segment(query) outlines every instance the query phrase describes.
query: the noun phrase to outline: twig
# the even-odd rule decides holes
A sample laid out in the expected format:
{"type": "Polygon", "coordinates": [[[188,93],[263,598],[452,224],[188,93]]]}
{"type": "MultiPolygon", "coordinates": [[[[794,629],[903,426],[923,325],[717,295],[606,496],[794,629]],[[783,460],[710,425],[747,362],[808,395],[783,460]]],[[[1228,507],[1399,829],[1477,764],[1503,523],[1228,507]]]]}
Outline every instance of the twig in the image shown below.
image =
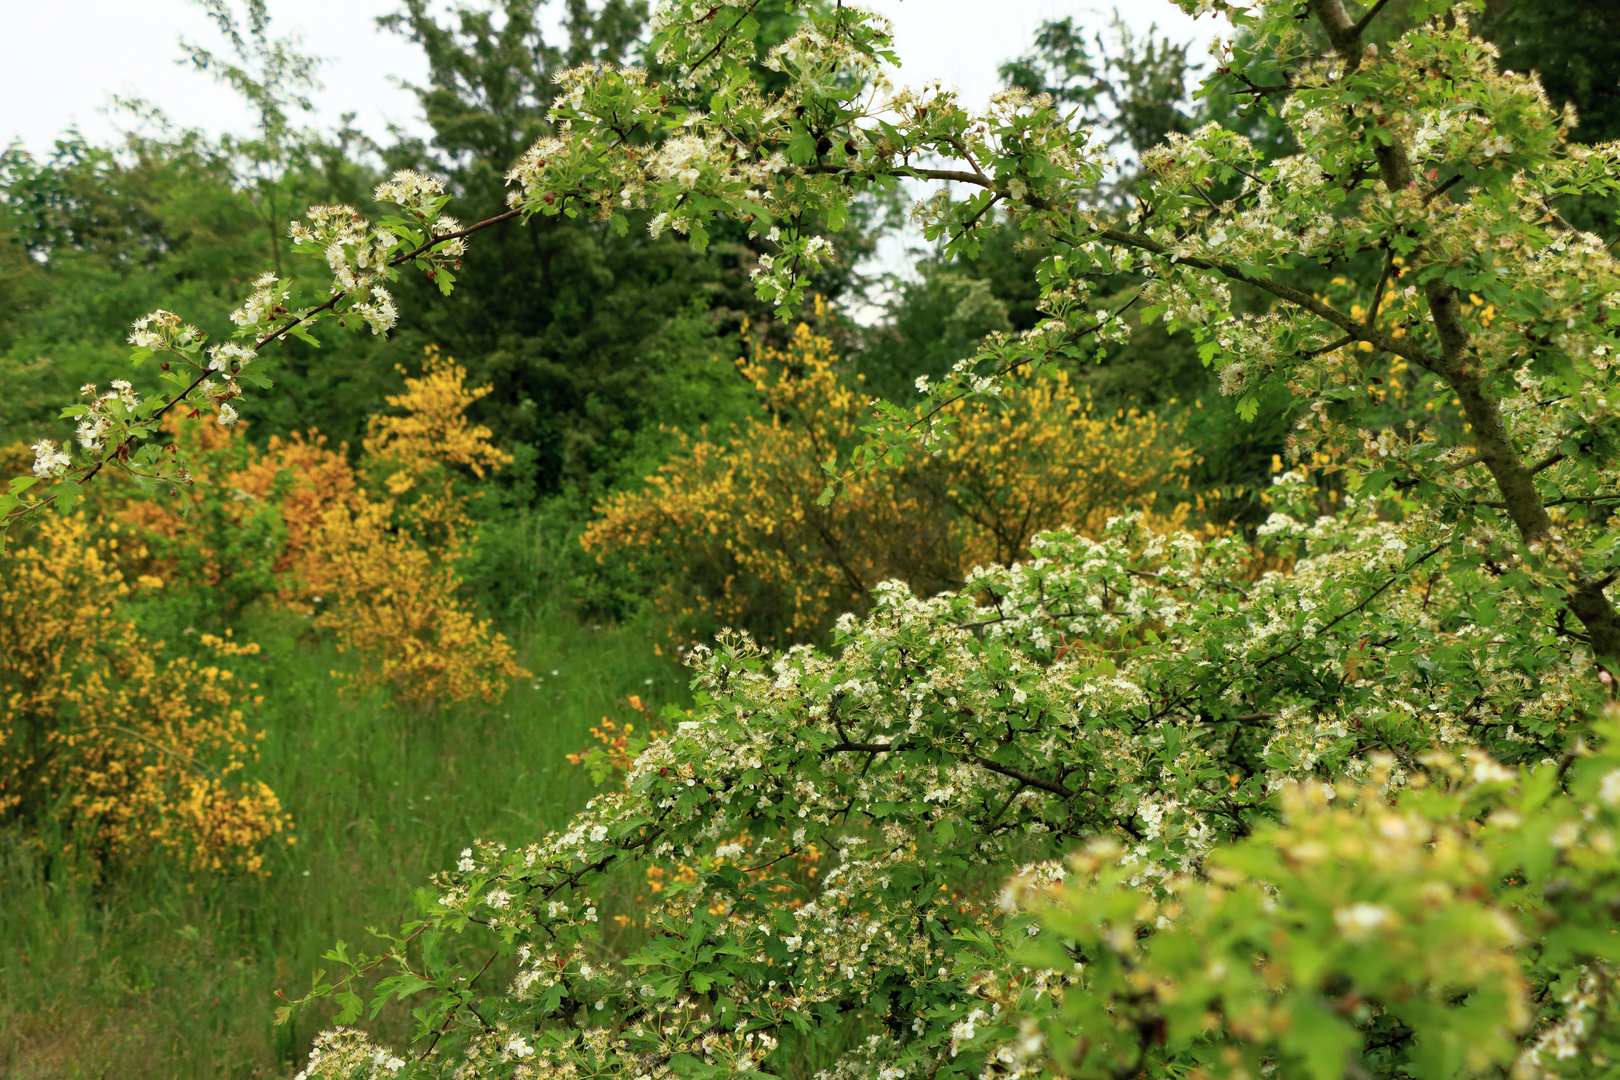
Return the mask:
{"type": "MultiPolygon", "coordinates": [[[[412,260],[438,244],[467,236],[518,216],[522,208],[515,208],[454,232],[431,237],[417,247],[390,260],[388,266],[395,267],[412,260]]],[[[252,350],[257,352],[321,313],[331,309],[350,293],[348,289],[335,293],[321,304],[295,316],[254,343],[252,350]]],[[[184,402],[214,373],[213,369],[205,369],[179,394],[172,398],[147,418],[147,422],[155,422],[180,403],[184,402]]],[[[89,482],[101,471],[108,460],[117,456],[135,440],[128,437],[109,449],[74,480],[81,484],[89,482]]],[[[29,505],[17,508],[0,520],[1,525],[35,510],[44,509],[59,498],[53,493],[29,505]]]]}
{"type": "Polygon", "coordinates": [[[1433,189],[1423,197],[1423,203],[1426,205],[1456,184],[1462,179],[1462,174],[1456,174],[1446,181],[1433,189]]]}
{"type": "Polygon", "coordinates": [[[1373,301],[1367,321],[1369,325],[1376,325],[1382,302],[1385,287],[1388,282],[1396,255],[1392,246],[1387,253],[1383,268],[1374,291],[1373,301]]]}
{"type": "Polygon", "coordinates": [[[1373,19],[1390,0],[1377,0],[1373,5],[1351,29],[1352,33],[1359,37],[1373,19]]]}
{"type": "MultiPolygon", "coordinates": [[[[1080,338],[1095,332],[1114,320],[1135,304],[1140,297],[1140,289],[1127,302],[1121,305],[1103,319],[1074,333],[1074,338],[1080,338]]],[[[906,430],[911,431],[931,419],[941,411],[966,397],[970,391],[964,391],[942,402],[908,426],[906,430]]],[[[1010,363],[993,376],[999,378],[1032,362],[1034,357],[1030,356],[1010,363]]]]}

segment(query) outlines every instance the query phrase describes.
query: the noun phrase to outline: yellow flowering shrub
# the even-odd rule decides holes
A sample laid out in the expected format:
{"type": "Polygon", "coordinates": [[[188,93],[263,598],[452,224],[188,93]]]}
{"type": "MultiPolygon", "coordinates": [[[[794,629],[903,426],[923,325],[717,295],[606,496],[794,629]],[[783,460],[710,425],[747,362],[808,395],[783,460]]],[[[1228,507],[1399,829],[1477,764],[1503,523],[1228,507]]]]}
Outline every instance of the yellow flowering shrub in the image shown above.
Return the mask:
{"type": "Polygon", "coordinates": [[[465,369],[430,349],[422,377],[405,379],[406,391],[386,400],[402,414],[371,418],[360,467],[376,484],[356,484],[345,497],[310,508],[313,518],[295,575],[298,602],[308,601],[319,626],[334,632],[340,651],[359,651],[367,660],[358,672],[344,677],[355,690],[384,685],[401,701],[417,704],[480,698],[492,703],[504,695],[508,680],[528,675],[515,661],[512,645],[458,595],[463,584],[455,564],[464,555],[471,525],[464,496],[455,491],[449,466],[462,466],[480,477],[510,462],[511,456],[491,443],[489,428],[467,422],[465,410],[491,387],[467,388],[465,369]]]}
{"type": "MultiPolygon", "coordinates": [[[[952,587],[974,566],[1022,559],[1035,533],[1064,524],[1091,536],[1123,510],[1152,510],[1160,492],[1177,487],[1194,454],[1173,444],[1178,428],[1160,417],[1132,412],[1102,414],[1066,374],[1014,376],[996,402],[953,405],[956,439],[938,454],[853,480],[827,507],[816,503],[826,481],[820,464],[859,441],[870,412],[860,382],[842,375],[830,342],[801,324],[785,350],[762,348],[738,366],[763,398],[763,414],[734,427],[726,440],[681,434],[679,452],[638,492],[618,492],[598,507],[600,516],[581,537],[588,551],[631,559],[641,573],[661,582],[658,602],[676,637],[695,637],[704,622],[744,627],[762,641],[778,644],[815,637],[841,612],[865,610],[873,585],[898,577],[924,593],[952,587]]],[[[1187,511],[1178,507],[1162,524],[1179,523],[1187,511]]]]}
{"type": "Polygon", "coordinates": [[[466,386],[466,370],[430,348],[422,376],[405,379],[405,392],[387,399],[400,415],[372,417],[358,465],[349,464],[346,445],[332,448],[318,432],[269,439],[262,451],[221,425],[181,422],[175,427],[196,472],[193,516],[183,520],[175,509],[135,497],[127,507],[168,557],[149,571],[166,576],[188,574],[210,586],[265,559],[270,579],[266,590],[331,633],[340,652],[357,652],[364,660],[358,671],[337,675],[354,692],[385,686],[398,700],[415,705],[480,698],[493,702],[503,696],[508,679],[527,674],[515,662],[513,648],[465,601],[456,562],[465,555],[472,524],[451,467],[464,467],[480,477],[510,461],[510,456],[490,442],[490,429],[468,422],[464,411],[490,388],[466,386]]]}
{"type": "Polygon", "coordinates": [[[93,531],[82,515],[41,518],[35,535],[10,547],[0,569],[0,815],[37,824],[50,817],[97,862],[154,849],[171,850],[196,869],[261,871],[267,845],[292,827],[272,789],[241,775],[263,734],[248,731],[242,705],[258,703],[253,684],[244,685],[217,661],[258,652],[256,645],[205,635],[200,640],[210,658],[166,657],[164,642],[147,640],[120,612],[118,603],[133,590],[119,566],[120,548],[141,544],[114,524],[93,531]]]}

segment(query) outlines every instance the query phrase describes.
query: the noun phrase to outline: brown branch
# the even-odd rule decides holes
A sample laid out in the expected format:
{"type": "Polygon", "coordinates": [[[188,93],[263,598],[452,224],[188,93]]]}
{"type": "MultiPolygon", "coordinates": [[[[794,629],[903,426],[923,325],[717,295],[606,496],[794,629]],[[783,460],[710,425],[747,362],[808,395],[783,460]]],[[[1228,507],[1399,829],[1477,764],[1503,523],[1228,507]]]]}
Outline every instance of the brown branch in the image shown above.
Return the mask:
{"type": "MultiPolygon", "coordinates": [[[[996,187],[991,180],[981,174],[961,170],[927,169],[901,164],[886,171],[888,175],[918,179],[965,183],[992,190],[996,187]]],[[[843,176],[862,176],[871,175],[849,165],[829,164],[806,165],[801,169],[805,174],[843,176]]]]}
{"type": "Polygon", "coordinates": [[[1566,459],[1567,455],[1562,452],[1557,452],[1530,468],[1531,475],[1538,474],[1566,459]]]}
{"type": "Polygon", "coordinates": [[[1385,288],[1392,273],[1395,256],[1393,246],[1388,251],[1375,289],[1372,303],[1367,320],[1368,325],[1376,325],[1381,308],[1385,288]]]}
{"type": "Polygon", "coordinates": [[[1351,29],[1358,38],[1376,16],[1390,0],[1377,0],[1373,5],[1351,29]]]}
{"type": "MultiPolygon", "coordinates": [[[[958,755],[963,759],[987,770],[1019,781],[1028,786],[1037,788],[1065,798],[1072,798],[1076,793],[1061,784],[1015,768],[1004,766],[970,752],[958,755]]],[[[847,740],[827,748],[826,753],[851,752],[876,754],[897,752],[914,748],[913,744],[903,743],[857,743],[847,740]]]]}
{"type": "MultiPolygon", "coordinates": [[[[1562,497],[1543,501],[1545,506],[1552,506],[1574,504],[1597,504],[1620,501],[1620,494],[1610,494],[1606,495],[1562,497]]],[[[1506,510],[1508,506],[1506,502],[1498,500],[1473,500],[1470,505],[1506,510]]]]}
{"type": "MultiPolygon", "coordinates": [[[[754,9],[758,7],[762,0],[755,0],[741,14],[730,30],[720,35],[714,46],[688,69],[689,74],[694,74],[720,51],[732,31],[733,32],[750,16],[754,9]]],[[[710,18],[719,10],[718,6],[710,11],[710,18]]]]}
{"type": "MultiPolygon", "coordinates": [[[[1178,264],[1217,272],[1230,279],[1253,286],[1306,310],[1339,328],[1356,340],[1369,342],[1378,348],[1418,364],[1429,370],[1436,370],[1438,358],[1410,346],[1359,321],[1319,300],[1313,295],[1271,279],[1251,276],[1233,264],[1192,256],[1177,259],[1178,264]]],[[[1096,235],[1113,242],[1163,256],[1171,253],[1167,246],[1146,236],[1117,229],[1103,229],[1096,235]]]]}
{"type": "Polygon", "coordinates": [[[1457,174],[1433,189],[1423,197],[1423,202],[1427,204],[1459,182],[1462,178],[1462,174],[1457,174]]]}
{"type": "Polygon", "coordinates": [[[1354,342],[1355,338],[1351,335],[1347,335],[1318,348],[1306,351],[1302,355],[1309,357],[1313,357],[1334,351],[1354,342]]]}
{"type": "MultiPolygon", "coordinates": [[[[1341,613],[1315,632],[1315,636],[1319,637],[1345,619],[1365,609],[1375,599],[1412,571],[1445,548],[1446,544],[1439,544],[1402,569],[1398,574],[1391,576],[1389,580],[1372,591],[1357,604],[1341,613]]],[[[1291,654],[1304,644],[1309,639],[1302,636],[1291,646],[1273,654],[1255,664],[1256,670],[1291,654]]]]}
{"type": "MultiPolygon", "coordinates": [[[[1551,538],[1552,522],[1531,470],[1524,462],[1510,437],[1497,400],[1486,389],[1469,329],[1463,317],[1459,290],[1438,277],[1425,283],[1423,290],[1440,347],[1440,356],[1423,365],[1441,376],[1451,387],[1474,431],[1476,454],[1490,472],[1502,497],[1502,509],[1510,516],[1526,545],[1544,545],[1551,538]]],[[[1568,603],[1590,634],[1594,652],[1601,657],[1620,659],[1620,617],[1595,578],[1575,577],[1568,589],[1568,603]]],[[[1360,36],[1367,19],[1352,24],[1341,0],[1308,0],[1308,6],[1326,33],[1334,50],[1343,58],[1347,73],[1360,68],[1366,53],[1360,36]]],[[[1397,139],[1374,144],[1373,151],[1385,189],[1392,194],[1408,190],[1417,182],[1404,144],[1397,139]]]]}
{"type": "Polygon", "coordinates": [[[976,755],[965,755],[968,760],[987,770],[1019,781],[1026,786],[1038,788],[1066,799],[1073,798],[1076,793],[1059,783],[1050,781],[1019,769],[1003,766],[976,755]]]}
{"type": "MultiPolygon", "coordinates": [[[[459,1002],[450,1009],[443,1024],[436,1033],[426,1049],[418,1060],[425,1060],[432,1055],[438,1043],[453,1021],[458,1011],[465,1002],[459,1002]]],[[[493,961],[499,954],[499,950],[495,950],[489,957],[476,975],[467,983],[467,989],[470,993],[472,987],[491,965],[493,961]]]]}

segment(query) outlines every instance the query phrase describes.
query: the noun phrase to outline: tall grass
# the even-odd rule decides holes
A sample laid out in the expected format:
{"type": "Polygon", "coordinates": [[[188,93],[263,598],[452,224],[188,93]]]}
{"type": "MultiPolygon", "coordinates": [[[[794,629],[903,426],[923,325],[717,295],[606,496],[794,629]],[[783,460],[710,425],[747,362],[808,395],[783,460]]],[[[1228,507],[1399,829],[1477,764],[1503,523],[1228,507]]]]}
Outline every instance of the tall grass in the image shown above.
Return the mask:
{"type": "Polygon", "coordinates": [[[233,663],[241,675],[259,682],[266,698],[254,721],[268,732],[258,767],[296,820],[296,843],[275,853],[263,878],[220,879],[190,875],[160,861],[128,868],[101,887],[51,853],[61,845],[0,834],[0,1076],[17,1077],[221,1078],[289,1075],[328,1016],[312,1012],[279,1029],[273,1025],[274,992],[303,993],[333,941],[366,942],[365,926],[385,926],[411,914],[413,893],[475,837],[525,843],[561,823],[593,793],[589,780],[563,756],[588,741],[588,729],[635,692],[653,704],[686,699],[684,672],[654,654],[650,627],[584,625],[552,608],[534,610],[516,631],[522,662],[536,677],[515,686],[501,704],[411,714],[380,698],[343,701],[328,673],[341,659],[282,621],[261,620],[237,630],[266,648],[252,665],[233,663]]]}

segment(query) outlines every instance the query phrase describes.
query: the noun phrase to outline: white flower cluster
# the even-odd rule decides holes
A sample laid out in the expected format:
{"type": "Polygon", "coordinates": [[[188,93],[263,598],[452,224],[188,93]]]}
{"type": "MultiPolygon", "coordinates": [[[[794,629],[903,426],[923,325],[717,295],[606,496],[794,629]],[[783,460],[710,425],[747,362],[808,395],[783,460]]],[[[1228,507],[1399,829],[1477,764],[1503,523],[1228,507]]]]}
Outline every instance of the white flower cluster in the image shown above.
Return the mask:
{"type": "Polygon", "coordinates": [[[231,321],[243,330],[256,332],[267,329],[274,323],[276,316],[286,310],[285,305],[289,290],[274,273],[265,272],[252,282],[253,291],[242,304],[230,314],[231,321]]]}
{"type": "Polygon", "coordinates": [[[309,1053],[306,1067],[295,1075],[294,1080],[391,1080],[405,1068],[407,1062],[386,1048],[377,1046],[364,1033],[351,1028],[340,1027],[318,1034],[309,1053]]]}
{"type": "Polygon", "coordinates": [[[60,449],[52,440],[43,439],[31,445],[35,458],[32,469],[33,475],[40,479],[58,478],[64,475],[71,465],[71,458],[65,447],[60,449]]]}
{"type": "Polygon", "coordinates": [[[172,312],[160,309],[135,320],[127,342],[139,349],[160,350],[184,345],[201,338],[201,332],[191,325],[182,325],[180,317],[172,312]]]}
{"type": "Polygon", "coordinates": [[[105,448],[107,435],[139,405],[139,399],[128,380],[113,380],[108,391],[100,393],[94,383],[81,386],[81,394],[91,399],[87,411],[80,419],[76,431],[76,437],[82,449],[94,455],[105,448]]]}
{"type": "Polygon", "coordinates": [[[1552,1024],[1529,1045],[1514,1063],[1513,1075],[1520,1080],[1539,1080],[1565,1075],[1555,1063],[1571,1060],[1582,1054],[1591,1027],[1595,1021],[1600,998],[1610,996],[1620,989],[1620,982],[1607,964],[1595,962],[1581,967],[1578,980],[1561,993],[1558,999],[1564,1010],[1564,1018],[1552,1024]]]}
{"type": "Polygon", "coordinates": [[[424,217],[435,214],[445,195],[444,184],[439,180],[413,170],[401,170],[395,172],[389,179],[378,184],[374,190],[374,198],[380,202],[390,202],[424,217]]]}
{"type": "Polygon", "coordinates": [[[391,294],[381,283],[390,273],[389,261],[399,241],[391,232],[373,228],[352,206],[313,206],[309,213],[309,225],[293,222],[289,232],[295,244],[320,249],[332,276],[331,293],[349,298],[347,311],[359,316],[375,335],[385,332],[397,323],[398,313],[391,294]]]}
{"type": "Polygon", "coordinates": [[[209,370],[218,372],[229,378],[240,372],[257,358],[257,351],[239,342],[224,342],[208,347],[209,370]]]}

